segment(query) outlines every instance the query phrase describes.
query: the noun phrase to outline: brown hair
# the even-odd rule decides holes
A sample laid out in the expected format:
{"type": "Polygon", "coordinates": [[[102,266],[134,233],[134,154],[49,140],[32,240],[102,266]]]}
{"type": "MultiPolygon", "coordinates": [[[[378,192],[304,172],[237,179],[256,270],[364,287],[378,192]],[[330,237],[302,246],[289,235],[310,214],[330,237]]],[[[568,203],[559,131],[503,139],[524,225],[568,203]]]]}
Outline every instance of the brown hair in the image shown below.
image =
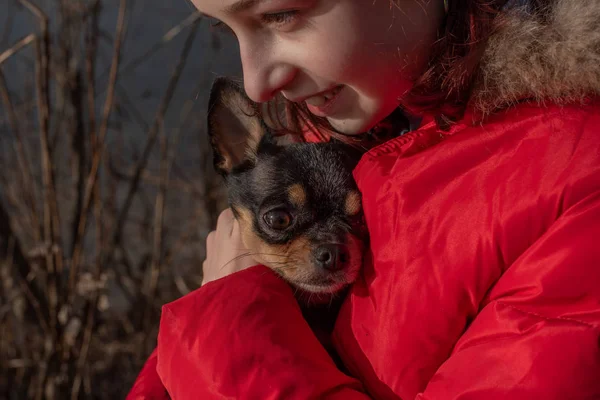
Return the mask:
{"type": "MultiPolygon", "coordinates": [[[[513,2],[528,7],[530,12],[543,19],[554,0],[448,0],[449,6],[444,24],[440,31],[440,39],[435,42],[426,70],[415,82],[412,88],[404,97],[401,107],[409,113],[416,115],[435,115],[439,125],[446,125],[451,121],[460,119],[469,100],[480,62],[487,41],[501,23],[497,18],[508,3],[513,2]]],[[[279,95],[264,108],[271,119],[276,121],[283,131],[299,133],[301,127],[323,128],[334,132],[334,136],[339,136],[324,118],[316,117],[309,112],[305,104],[291,103],[279,95]],[[284,115],[276,110],[285,110],[284,115]]],[[[394,3],[399,0],[389,0],[394,3]]]]}

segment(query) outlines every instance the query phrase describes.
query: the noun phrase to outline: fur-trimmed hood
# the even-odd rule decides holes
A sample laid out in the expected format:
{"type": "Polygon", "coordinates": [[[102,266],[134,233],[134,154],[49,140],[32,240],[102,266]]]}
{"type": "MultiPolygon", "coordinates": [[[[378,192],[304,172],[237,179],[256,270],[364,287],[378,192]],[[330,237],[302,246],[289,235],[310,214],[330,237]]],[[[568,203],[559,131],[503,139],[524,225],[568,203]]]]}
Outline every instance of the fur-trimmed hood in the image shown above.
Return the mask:
{"type": "Polygon", "coordinates": [[[496,31],[490,39],[483,56],[479,78],[475,85],[472,97],[473,106],[484,114],[507,107],[523,99],[530,99],[542,102],[546,100],[561,103],[578,101],[589,95],[600,95],[600,0],[555,0],[551,8],[545,12],[543,16],[533,14],[523,5],[524,1],[510,1],[506,9],[506,13],[498,18],[496,31]]]}

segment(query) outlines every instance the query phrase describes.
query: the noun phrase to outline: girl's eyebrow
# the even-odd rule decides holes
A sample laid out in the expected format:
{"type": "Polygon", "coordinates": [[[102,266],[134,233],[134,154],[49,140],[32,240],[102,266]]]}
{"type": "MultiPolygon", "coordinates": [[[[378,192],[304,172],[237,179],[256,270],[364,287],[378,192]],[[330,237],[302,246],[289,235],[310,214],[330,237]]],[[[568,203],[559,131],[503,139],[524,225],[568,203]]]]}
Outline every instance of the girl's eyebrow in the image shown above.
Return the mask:
{"type": "Polygon", "coordinates": [[[234,14],[242,12],[254,7],[263,2],[270,1],[268,0],[240,0],[231,5],[227,7],[226,7],[224,11],[229,14],[234,14]]]}

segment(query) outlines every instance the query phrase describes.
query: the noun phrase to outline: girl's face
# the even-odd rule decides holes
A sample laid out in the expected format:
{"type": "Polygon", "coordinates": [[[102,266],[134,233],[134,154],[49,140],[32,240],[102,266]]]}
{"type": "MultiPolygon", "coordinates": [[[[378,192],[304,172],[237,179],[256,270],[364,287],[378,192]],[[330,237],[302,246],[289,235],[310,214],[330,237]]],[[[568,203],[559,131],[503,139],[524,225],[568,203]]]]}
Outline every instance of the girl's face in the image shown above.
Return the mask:
{"type": "Polygon", "coordinates": [[[234,32],[239,42],[245,89],[249,97],[256,102],[266,102],[279,92],[287,99],[296,102],[305,102],[312,113],[326,118],[337,130],[349,134],[355,134],[366,130],[392,112],[423,68],[429,54],[429,50],[436,38],[443,14],[443,0],[313,0],[191,0],[200,11],[223,22],[234,32]]]}

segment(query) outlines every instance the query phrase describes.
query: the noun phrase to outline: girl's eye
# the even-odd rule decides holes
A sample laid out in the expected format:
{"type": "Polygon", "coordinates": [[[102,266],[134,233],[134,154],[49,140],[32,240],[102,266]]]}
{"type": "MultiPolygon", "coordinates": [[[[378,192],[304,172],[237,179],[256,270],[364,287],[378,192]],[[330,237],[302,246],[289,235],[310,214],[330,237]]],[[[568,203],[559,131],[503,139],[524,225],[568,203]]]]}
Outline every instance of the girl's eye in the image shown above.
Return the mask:
{"type": "Polygon", "coordinates": [[[265,13],[260,16],[262,24],[271,25],[277,28],[282,28],[291,23],[296,21],[299,15],[299,11],[295,10],[290,10],[286,11],[273,13],[265,13]]]}

